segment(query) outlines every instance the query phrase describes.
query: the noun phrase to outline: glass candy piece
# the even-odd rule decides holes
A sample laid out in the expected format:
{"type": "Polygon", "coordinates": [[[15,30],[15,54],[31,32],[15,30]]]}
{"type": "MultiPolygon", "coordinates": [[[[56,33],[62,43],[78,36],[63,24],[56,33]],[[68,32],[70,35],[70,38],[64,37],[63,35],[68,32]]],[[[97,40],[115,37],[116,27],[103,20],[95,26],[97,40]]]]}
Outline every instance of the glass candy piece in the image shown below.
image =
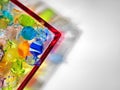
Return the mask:
{"type": "Polygon", "coordinates": [[[34,37],[38,34],[37,33],[34,29],[34,28],[30,26],[27,26],[23,28],[21,32],[21,36],[25,39],[28,40],[32,40],[34,38],[36,38],[34,37]]]}
{"type": "Polygon", "coordinates": [[[0,29],[4,29],[7,28],[8,24],[9,24],[9,20],[5,18],[0,18],[0,29]]]}
{"type": "Polygon", "coordinates": [[[30,45],[29,45],[28,41],[25,41],[21,43],[18,45],[18,52],[19,54],[22,58],[26,58],[26,56],[30,55],[29,48],[30,45]]]}
{"type": "Polygon", "coordinates": [[[8,0],[0,0],[0,4],[3,4],[1,5],[6,4],[10,1],[8,0]]]}
{"type": "Polygon", "coordinates": [[[43,47],[44,49],[42,41],[39,39],[35,40],[37,41],[31,43],[30,47],[30,51],[34,57],[36,57],[42,53],[43,51],[43,47]]]}
{"type": "Polygon", "coordinates": [[[9,20],[9,21],[10,26],[13,22],[13,17],[9,11],[7,10],[3,10],[2,12],[3,16],[9,20]]]}
{"type": "Polygon", "coordinates": [[[53,16],[54,18],[54,12],[50,9],[49,8],[45,10],[38,15],[46,21],[50,21],[53,16]]]}
{"type": "Polygon", "coordinates": [[[35,26],[35,23],[34,18],[33,20],[30,16],[23,14],[19,17],[19,19],[18,20],[21,25],[24,26],[35,26]]]}

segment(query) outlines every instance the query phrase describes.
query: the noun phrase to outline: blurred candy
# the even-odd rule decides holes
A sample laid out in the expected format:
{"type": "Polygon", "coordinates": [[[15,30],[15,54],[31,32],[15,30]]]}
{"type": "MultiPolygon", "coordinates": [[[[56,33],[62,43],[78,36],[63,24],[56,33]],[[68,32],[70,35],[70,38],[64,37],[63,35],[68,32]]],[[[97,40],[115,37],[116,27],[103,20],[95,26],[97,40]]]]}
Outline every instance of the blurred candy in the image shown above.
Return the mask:
{"type": "Polygon", "coordinates": [[[5,60],[12,62],[14,62],[16,59],[17,58],[19,57],[18,54],[16,43],[12,41],[8,41],[7,44],[5,51],[4,49],[5,53],[5,57],[4,55],[5,60]]]}
{"type": "Polygon", "coordinates": [[[5,18],[0,18],[0,29],[4,29],[8,26],[9,22],[9,20],[5,18]]]}
{"type": "Polygon", "coordinates": [[[8,0],[0,0],[0,4],[3,4],[1,5],[6,4],[10,1],[8,0]]]}
{"type": "Polygon", "coordinates": [[[23,28],[19,25],[20,26],[14,26],[16,25],[12,26],[8,26],[6,29],[6,30],[5,34],[7,38],[11,40],[16,39],[18,32],[23,28]],[[11,33],[13,34],[10,34],[11,33]]]}
{"type": "Polygon", "coordinates": [[[32,66],[35,65],[36,61],[36,59],[35,61],[33,56],[27,56],[26,59],[26,63],[32,66]]]}
{"type": "Polygon", "coordinates": [[[5,54],[5,59],[10,61],[13,62],[14,62],[17,57],[18,59],[18,55],[17,50],[16,48],[12,48],[8,50],[7,51],[5,54]]]}
{"type": "Polygon", "coordinates": [[[33,67],[34,66],[32,66],[27,63],[23,61],[22,63],[24,64],[22,64],[25,71],[24,74],[26,74],[30,72],[33,67]]]}
{"type": "Polygon", "coordinates": [[[25,39],[28,40],[32,40],[34,38],[36,38],[34,37],[38,34],[37,33],[34,29],[34,28],[30,26],[27,26],[23,28],[21,32],[21,36],[25,39]]]}
{"type": "Polygon", "coordinates": [[[38,38],[39,38],[44,42],[48,40],[48,35],[50,34],[47,28],[43,29],[41,27],[38,31],[38,38]]]}
{"type": "Polygon", "coordinates": [[[14,74],[11,72],[10,72],[6,75],[5,82],[5,88],[4,86],[2,90],[14,90],[12,88],[17,86],[18,82],[18,76],[14,74]]]}
{"type": "Polygon", "coordinates": [[[42,41],[39,39],[35,40],[37,41],[31,43],[30,47],[30,51],[31,53],[35,58],[36,59],[38,58],[36,57],[42,53],[44,48],[43,45],[42,41]]]}
{"type": "Polygon", "coordinates": [[[10,86],[6,86],[8,87],[2,87],[2,90],[12,90],[12,87],[10,86]]]}
{"type": "Polygon", "coordinates": [[[1,61],[0,64],[0,76],[5,77],[5,75],[9,72],[11,65],[11,63],[7,61],[5,59],[1,61]],[[4,68],[3,69],[3,67],[4,67],[4,68]]]}
{"type": "Polygon", "coordinates": [[[18,52],[21,57],[26,58],[26,56],[30,55],[29,48],[30,46],[28,42],[29,41],[25,41],[21,43],[18,45],[18,52]]]}
{"type": "Polygon", "coordinates": [[[23,63],[22,65],[23,61],[22,60],[18,60],[18,58],[12,65],[11,69],[12,73],[13,73],[18,76],[22,76],[20,75],[24,74],[25,70],[23,68],[23,63]]]}
{"type": "Polygon", "coordinates": [[[18,20],[21,25],[24,26],[35,26],[35,22],[34,19],[29,16],[25,14],[22,14],[19,18],[18,20]]]}
{"type": "Polygon", "coordinates": [[[40,16],[40,17],[44,19],[44,20],[48,22],[49,21],[53,18],[55,14],[51,9],[48,8],[46,9],[38,15],[40,16]]]}
{"type": "Polygon", "coordinates": [[[3,10],[2,12],[3,16],[9,20],[9,24],[12,24],[13,22],[13,17],[9,11],[7,10],[3,10]]]}

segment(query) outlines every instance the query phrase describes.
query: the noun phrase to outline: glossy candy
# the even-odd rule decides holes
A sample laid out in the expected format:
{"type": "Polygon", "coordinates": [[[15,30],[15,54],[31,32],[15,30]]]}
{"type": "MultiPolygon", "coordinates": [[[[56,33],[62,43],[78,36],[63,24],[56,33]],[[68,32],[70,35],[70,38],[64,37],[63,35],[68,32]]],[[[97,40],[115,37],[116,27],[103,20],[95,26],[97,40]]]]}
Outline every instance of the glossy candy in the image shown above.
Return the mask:
{"type": "Polygon", "coordinates": [[[26,58],[29,54],[30,56],[29,47],[30,46],[28,42],[28,41],[25,41],[21,43],[18,45],[18,52],[21,57],[26,58]]]}
{"type": "Polygon", "coordinates": [[[42,54],[44,48],[43,45],[42,41],[39,39],[35,40],[37,41],[31,43],[30,47],[30,51],[32,55],[33,55],[36,60],[37,60],[37,56],[41,54],[42,54]]]}
{"type": "Polygon", "coordinates": [[[7,28],[8,24],[9,24],[9,20],[5,18],[0,18],[0,29],[4,29],[7,28]]]}
{"type": "Polygon", "coordinates": [[[19,57],[18,54],[16,43],[12,41],[8,41],[6,47],[4,51],[5,51],[5,57],[4,55],[5,60],[12,62],[14,62],[16,59],[17,58],[19,57]]]}
{"type": "Polygon", "coordinates": [[[3,9],[9,2],[9,0],[0,0],[0,9],[3,9]]]}
{"type": "Polygon", "coordinates": [[[27,26],[23,28],[21,32],[21,36],[26,40],[31,40],[36,37],[37,33],[34,29],[34,28],[30,26],[27,26]]]}
{"type": "Polygon", "coordinates": [[[13,64],[11,70],[15,75],[20,76],[23,74],[24,74],[25,70],[23,68],[23,62],[24,61],[20,60],[17,59],[13,64]]]}
{"type": "Polygon", "coordinates": [[[40,28],[39,30],[38,28],[38,38],[40,38],[42,42],[43,42],[47,41],[48,37],[49,33],[50,34],[47,28],[43,29],[44,28],[40,28]]]}
{"type": "Polygon", "coordinates": [[[4,90],[14,90],[12,88],[17,86],[18,82],[18,76],[17,76],[10,71],[6,76],[5,80],[5,84],[7,84],[1,89],[4,90]]]}
{"type": "Polygon", "coordinates": [[[9,20],[9,24],[10,26],[13,22],[13,17],[9,11],[8,10],[4,10],[2,11],[3,17],[4,17],[8,19],[9,20]]]}
{"type": "Polygon", "coordinates": [[[31,27],[35,26],[35,22],[34,19],[29,16],[25,14],[22,14],[19,18],[18,20],[21,25],[24,26],[33,26],[31,27]]]}
{"type": "Polygon", "coordinates": [[[3,4],[1,5],[6,4],[10,1],[8,0],[0,0],[0,4],[3,4]]]}
{"type": "Polygon", "coordinates": [[[38,15],[40,16],[40,17],[44,19],[44,20],[48,22],[49,21],[53,18],[55,14],[51,9],[48,8],[46,9],[38,15]]]}
{"type": "Polygon", "coordinates": [[[16,25],[12,26],[9,26],[6,28],[5,35],[7,39],[12,40],[16,39],[18,34],[22,28],[20,25],[16,26],[16,25]],[[11,33],[13,34],[10,34],[11,33]]]}

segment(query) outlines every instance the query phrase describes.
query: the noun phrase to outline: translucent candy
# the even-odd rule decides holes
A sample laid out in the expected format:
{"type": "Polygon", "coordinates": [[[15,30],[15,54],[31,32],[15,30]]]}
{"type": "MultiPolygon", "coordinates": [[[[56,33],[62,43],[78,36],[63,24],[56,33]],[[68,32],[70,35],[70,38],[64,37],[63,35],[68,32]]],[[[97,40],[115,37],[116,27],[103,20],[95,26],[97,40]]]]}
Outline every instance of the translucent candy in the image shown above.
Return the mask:
{"type": "Polygon", "coordinates": [[[42,41],[39,39],[35,40],[37,41],[31,43],[30,47],[30,51],[32,55],[36,57],[42,53],[44,48],[43,45],[42,41]]]}
{"type": "Polygon", "coordinates": [[[9,24],[10,26],[13,22],[13,17],[9,11],[7,10],[3,10],[2,12],[3,16],[9,20],[9,24]]]}
{"type": "Polygon", "coordinates": [[[3,4],[1,5],[6,4],[10,1],[8,0],[0,0],[0,4],[3,4]]]}
{"type": "Polygon", "coordinates": [[[17,49],[16,43],[15,43],[11,41],[6,42],[8,43],[5,50],[4,49],[5,53],[5,57],[4,55],[5,60],[12,62],[14,62],[16,59],[17,58],[19,57],[17,49]]]}
{"type": "Polygon", "coordinates": [[[29,55],[30,55],[29,49],[30,45],[29,45],[28,41],[25,41],[21,43],[18,45],[18,52],[21,57],[25,58],[29,55]]]}
{"type": "Polygon", "coordinates": [[[39,16],[45,20],[46,21],[50,21],[51,19],[52,18],[53,18],[55,14],[51,9],[47,8],[47,9],[40,13],[39,16]]]}
{"type": "Polygon", "coordinates": [[[35,23],[34,19],[33,19],[29,16],[25,14],[22,14],[19,18],[18,20],[21,25],[24,26],[35,26],[35,23]]]}
{"type": "Polygon", "coordinates": [[[50,34],[48,30],[49,29],[44,28],[46,29],[39,28],[41,29],[38,29],[38,33],[37,37],[41,39],[42,42],[44,42],[48,40],[48,35],[50,34]]]}
{"type": "Polygon", "coordinates": [[[6,76],[5,80],[4,84],[5,82],[5,87],[4,85],[3,90],[14,90],[12,88],[17,86],[18,82],[18,76],[17,76],[10,71],[6,76]]]}
{"type": "MultiPolygon", "coordinates": [[[[34,56],[27,56],[26,59],[26,63],[32,66],[35,65],[36,61],[35,59],[34,61],[34,56]]],[[[36,57],[37,57],[37,56],[36,55],[36,57]]]]}
{"type": "Polygon", "coordinates": [[[24,61],[20,60],[17,59],[12,65],[11,71],[13,71],[11,72],[18,76],[20,76],[24,74],[25,70],[23,68],[23,62],[24,61]]]}
{"type": "Polygon", "coordinates": [[[8,24],[9,24],[9,20],[5,18],[0,18],[0,29],[4,29],[7,28],[8,24]]]}
{"type": "Polygon", "coordinates": [[[6,86],[8,87],[2,87],[2,90],[12,90],[12,87],[10,86],[6,86]]]}
{"type": "Polygon", "coordinates": [[[18,34],[22,28],[20,25],[16,26],[16,25],[12,26],[9,26],[6,28],[5,35],[7,39],[12,40],[16,39],[18,34]],[[11,33],[13,34],[10,34],[11,33]]]}
{"type": "Polygon", "coordinates": [[[37,33],[34,29],[34,28],[30,26],[27,26],[23,28],[21,32],[21,36],[25,39],[27,40],[31,40],[36,37],[37,33]]]}

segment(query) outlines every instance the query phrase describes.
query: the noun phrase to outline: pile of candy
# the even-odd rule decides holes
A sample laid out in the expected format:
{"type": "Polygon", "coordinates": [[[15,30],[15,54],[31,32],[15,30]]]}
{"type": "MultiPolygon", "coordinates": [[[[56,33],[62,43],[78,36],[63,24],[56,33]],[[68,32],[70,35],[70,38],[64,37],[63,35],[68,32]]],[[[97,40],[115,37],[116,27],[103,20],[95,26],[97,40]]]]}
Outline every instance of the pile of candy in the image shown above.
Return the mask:
{"type": "Polygon", "coordinates": [[[34,20],[33,18],[22,11],[13,7],[9,7],[11,6],[9,0],[0,0],[0,86],[2,89],[3,90],[16,90],[16,88],[23,79],[32,68],[35,65],[40,64],[40,63],[39,59],[44,50],[47,46],[52,37],[51,32],[41,24],[34,20]]]}

